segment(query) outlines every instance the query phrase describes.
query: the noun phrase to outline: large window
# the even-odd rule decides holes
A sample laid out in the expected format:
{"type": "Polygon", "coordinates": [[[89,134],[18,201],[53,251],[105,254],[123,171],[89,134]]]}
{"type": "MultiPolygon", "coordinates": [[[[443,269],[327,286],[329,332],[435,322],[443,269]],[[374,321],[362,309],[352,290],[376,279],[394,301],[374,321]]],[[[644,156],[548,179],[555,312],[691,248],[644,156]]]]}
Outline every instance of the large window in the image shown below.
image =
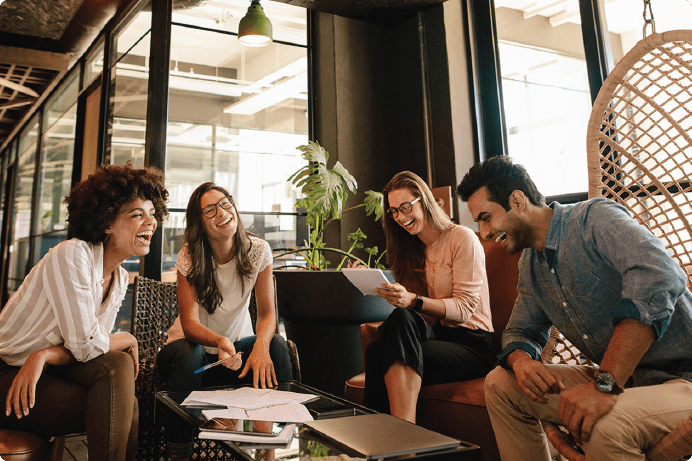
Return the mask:
{"type": "MultiPolygon", "coordinates": [[[[604,6],[607,25],[614,62],[617,63],[637,42],[643,38],[644,14],[644,0],[619,0],[610,2],[606,1],[604,6]]],[[[692,3],[688,0],[651,0],[651,9],[657,33],[679,29],[690,29],[692,25],[692,3]]],[[[651,27],[647,27],[647,35],[652,33],[651,27]]],[[[647,17],[651,16],[647,8],[647,17]]]]}
{"type": "Polygon", "coordinates": [[[43,132],[39,170],[39,184],[37,216],[35,230],[37,237],[33,264],[37,263],[47,252],[48,250],[67,237],[67,209],[63,199],[70,192],[72,176],[75,142],[77,103],[79,84],[79,72],[73,71],[71,75],[46,105],[44,112],[43,132]]]}
{"type": "Polygon", "coordinates": [[[106,156],[110,164],[123,164],[130,160],[134,166],[140,167],[144,165],[149,66],[151,12],[141,10],[129,23],[122,25],[122,29],[114,36],[114,57],[116,61],[110,72],[111,88],[109,126],[106,156]]]}
{"type": "Polygon", "coordinates": [[[581,30],[578,24],[552,21],[542,14],[551,10],[536,7],[524,8],[526,2],[501,2],[505,6],[496,9],[497,26],[508,155],[526,167],[539,189],[544,195],[553,196],[586,191],[588,186],[585,150],[586,138],[586,127],[590,113],[591,103],[581,30]]]}
{"type": "MultiPolygon", "coordinates": [[[[308,94],[306,9],[265,1],[264,9],[274,28],[274,43],[262,48],[251,48],[241,45],[236,35],[238,22],[246,13],[249,3],[244,0],[227,0],[207,4],[194,8],[174,11],[169,82],[169,120],[167,134],[166,177],[172,208],[184,209],[193,190],[205,181],[212,181],[228,190],[234,197],[246,227],[269,241],[273,247],[295,245],[296,222],[294,216],[272,214],[294,212],[296,193],[285,180],[303,164],[296,147],[308,141],[308,94]]],[[[163,272],[171,276],[185,225],[182,212],[173,212],[164,232],[163,272]]]]}
{"type": "Polygon", "coordinates": [[[32,202],[32,192],[35,174],[36,153],[39,130],[39,123],[38,116],[35,116],[23,131],[19,139],[18,156],[16,164],[16,175],[14,189],[14,197],[10,221],[12,228],[12,239],[9,250],[9,267],[7,285],[7,297],[11,296],[18,288],[30,268],[30,238],[32,202]]]}

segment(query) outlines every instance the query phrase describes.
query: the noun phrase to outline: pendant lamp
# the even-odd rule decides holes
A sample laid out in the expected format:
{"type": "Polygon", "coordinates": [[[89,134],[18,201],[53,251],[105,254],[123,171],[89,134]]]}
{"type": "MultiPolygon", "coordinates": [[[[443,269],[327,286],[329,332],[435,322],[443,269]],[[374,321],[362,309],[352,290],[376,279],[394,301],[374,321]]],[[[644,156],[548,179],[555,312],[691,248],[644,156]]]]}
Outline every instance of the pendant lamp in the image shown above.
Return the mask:
{"type": "Polygon", "coordinates": [[[241,43],[247,46],[258,47],[267,45],[272,42],[272,25],[270,21],[266,16],[259,0],[252,0],[251,4],[246,14],[241,20],[239,24],[238,37],[241,43]]]}

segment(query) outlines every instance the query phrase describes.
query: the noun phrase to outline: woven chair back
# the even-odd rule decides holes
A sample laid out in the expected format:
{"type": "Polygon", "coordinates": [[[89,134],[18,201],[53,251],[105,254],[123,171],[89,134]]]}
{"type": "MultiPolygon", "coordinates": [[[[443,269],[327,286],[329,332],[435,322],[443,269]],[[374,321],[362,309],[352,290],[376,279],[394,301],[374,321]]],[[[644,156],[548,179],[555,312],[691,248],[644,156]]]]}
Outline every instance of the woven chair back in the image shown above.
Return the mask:
{"type": "Polygon", "coordinates": [[[625,206],[637,220],[663,241],[668,251],[688,273],[688,286],[692,286],[692,226],[690,222],[692,215],[692,69],[692,30],[679,30],[652,35],[641,41],[623,57],[605,81],[594,104],[587,130],[587,150],[589,169],[589,196],[614,199],[625,206]]]}

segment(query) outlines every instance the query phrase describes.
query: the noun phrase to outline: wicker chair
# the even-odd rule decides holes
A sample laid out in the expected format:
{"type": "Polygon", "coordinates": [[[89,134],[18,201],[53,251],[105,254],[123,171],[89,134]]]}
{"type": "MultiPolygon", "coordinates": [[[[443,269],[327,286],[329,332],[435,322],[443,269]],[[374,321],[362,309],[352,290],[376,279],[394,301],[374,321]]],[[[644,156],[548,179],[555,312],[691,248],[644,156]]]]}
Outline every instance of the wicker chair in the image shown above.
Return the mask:
{"type": "MultiPolygon", "coordinates": [[[[692,31],[680,30],[651,35],[638,43],[616,66],[605,81],[594,104],[587,130],[587,151],[589,170],[589,196],[613,199],[625,206],[637,220],[662,240],[670,253],[688,273],[688,286],[692,286],[692,227],[689,220],[692,215],[692,186],[689,177],[692,172],[692,31]]],[[[656,445],[646,456],[651,460],[676,460],[692,454],[692,419],[688,419],[656,445]]],[[[546,434],[563,456],[570,461],[585,459],[568,436],[553,424],[544,422],[546,434]]],[[[554,363],[580,363],[581,355],[572,348],[573,356],[543,358],[554,363]]],[[[551,340],[561,341],[556,331],[551,340]]]]}
{"type": "MultiPolygon", "coordinates": [[[[156,281],[141,276],[135,278],[133,297],[131,332],[137,339],[139,347],[139,373],[136,384],[136,394],[139,402],[140,414],[139,440],[137,458],[144,461],[165,459],[165,440],[159,436],[160,432],[156,430],[156,422],[154,412],[155,392],[166,388],[155,366],[156,356],[167,340],[167,331],[178,316],[177,283],[156,281]]],[[[195,451],[202,452],[208,459],[223,459],[225,452],[222,446],[213,441],[199,440],[195,451]]],[[[298,353],[295,345],[291,340],[287,341],[291,357],[294,380],[301,381],[300,369],[298,353]]],[[[249,308],[254,329],[256,324],[257,312],[255,297],[253,292],[249,308]]],[[[278,330],[278,310],[277,312],[277,332],[278,330]]]]}

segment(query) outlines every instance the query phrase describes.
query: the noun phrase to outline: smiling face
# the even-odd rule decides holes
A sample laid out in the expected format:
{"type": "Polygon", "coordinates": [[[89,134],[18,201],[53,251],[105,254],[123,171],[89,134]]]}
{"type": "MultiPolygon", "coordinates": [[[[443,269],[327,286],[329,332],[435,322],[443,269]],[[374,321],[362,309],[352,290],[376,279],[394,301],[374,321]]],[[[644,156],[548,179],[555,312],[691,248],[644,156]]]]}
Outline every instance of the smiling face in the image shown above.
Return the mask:
{"type": "Polygon", "coordinates": [[[486,187],[480,187],[469,199],[467,203],[473,218],[479,225],[480,234],[483,239],[493,239],[501,243],[506,250],[508,254],[513,254],[530,246],[530,230],[517,214],[516,205],[510,196],[510,210],[506,211],[499,203],[490,200],[486,187]]]}
{"type": "Polygon", "coordinates": [[[105,245],[108,250],[115,252],[125,259],[134,255],[145,255],[149,253],[152,236],[157,227],[157,222],[155,216],[155,207],[151,201],[138,198],[121,207],[116,217],[106,231],[108,235],[105,245]]]}
{"type": "MultiPolygon", "coordinates": [[[[392,219],[399,225],[412,235],[417,235],[430,227],[428,220],[423,207],[422,201],[420,200],[412,204],[411,212],[407,214],[399,211],[397,217],[392,219]]],[[[389,207],[399,209],[403,203],[412,203],[417,198],[409,188],[402,188],[391,191],[388,196],[389,207]]]]}
{"type": "Polygon", "coordinates": [[[200,206],[202,210],[211,205],[216,205],[216,215],[212,218],[208,218],[202,215],[202,227],[207,237],[210,241],[217,240],[226,240],[233,237],[237,230],[237,224],[238,220],[237,211],[233,205],[227,211],[217,204],[227,197],[221,191],[212,189],[203,194],[200,200],[200,206]]]}

